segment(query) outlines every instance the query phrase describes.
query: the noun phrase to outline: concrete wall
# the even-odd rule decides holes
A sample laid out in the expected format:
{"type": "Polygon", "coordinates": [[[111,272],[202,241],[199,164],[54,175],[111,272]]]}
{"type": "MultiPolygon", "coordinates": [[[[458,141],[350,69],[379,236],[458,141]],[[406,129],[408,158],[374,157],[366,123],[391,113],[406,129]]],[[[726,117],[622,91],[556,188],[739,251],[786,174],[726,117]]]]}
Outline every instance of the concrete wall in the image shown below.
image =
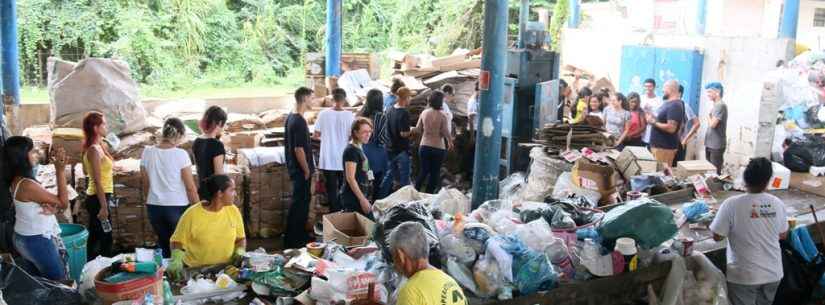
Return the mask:
{"type": "MultiPolygon", "coordinates": [[[[775,62],[793,55],[793,44],[790,40],[757,38],[684,35],[649,34],[618,29],[594,31],[579,29],[566,29],[563,34],[561,65],[570,64],[592,72],[599,76],[607,76],[617,85],[620,73],[621,46],[645,44],[666,48],[699,49],[704,53],[704,63],[702,77],[703,84],[713,81],[721,81],[725,86],[725,101],[731,110],[728,125],[728,159],[737,165],[752,156],[756,147],[756,136],[762,90],[766,75],[775,69],[775,62]]],[[[704,126],[689,154],[701,160],[704,156],[704,126]]],[[[699,112],[703,125],[707,127],[707,117],[710,110],[710,103],[702,93],[699,112]]]]}

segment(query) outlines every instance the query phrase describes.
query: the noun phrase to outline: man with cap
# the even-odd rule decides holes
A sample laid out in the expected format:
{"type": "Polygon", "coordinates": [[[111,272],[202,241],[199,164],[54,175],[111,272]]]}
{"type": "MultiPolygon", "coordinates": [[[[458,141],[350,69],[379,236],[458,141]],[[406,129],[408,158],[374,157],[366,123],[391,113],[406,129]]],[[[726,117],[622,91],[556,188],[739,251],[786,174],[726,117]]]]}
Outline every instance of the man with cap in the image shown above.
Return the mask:
{"type": "Polygon", "coordinates": [[[410,184],[411,161],[410,158],[410,141],[411,133],[410,114],[407,108],[412,94],[410,89],[406,87],[402,87],[397,90],[397,102],[387,110],[385,124],[386,134],[388,138],[384,140],[385,147],[388,153],[390,160],[390,166],[385,175],[380,188],[379,198],[383,198],[387,196],[391,193],[394,182],[397,180],[402,187],[410,184]]]}
{"type": "Polygon", "coordinates": [[[717,168],[717,174],[721,174],[721,171],[724,164],[724,154],[726,147],[726,128],[728,115],[727,106],[722,100],[724,90],[722,85],[718,82],[713,82],[706,85],[706,93],[713,106],[709,116],[709,127],[706,133],[705,143],[706,151],[706,159],[717,168]]]}

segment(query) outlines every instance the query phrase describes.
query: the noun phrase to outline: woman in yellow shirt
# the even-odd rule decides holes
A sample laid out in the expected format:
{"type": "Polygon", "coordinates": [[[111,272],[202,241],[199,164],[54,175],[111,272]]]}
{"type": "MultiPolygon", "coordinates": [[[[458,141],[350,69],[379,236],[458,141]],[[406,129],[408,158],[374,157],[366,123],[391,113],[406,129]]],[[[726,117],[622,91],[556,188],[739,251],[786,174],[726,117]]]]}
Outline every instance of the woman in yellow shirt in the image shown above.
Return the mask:
{"type": "Polygon", "coordinates": [[[203,201],[188,208],[181,217],[174,233],[171,237],[172,260],[167,268],[172,278],[180,279],[184,266],[191,267],[198,267],[230,263],[237,258],[242,257],[245,253],[246,242],[243,221],[240,212],[234,203],[236,185],[227,175],[213,175],[204,182],[203,201]]]}
{"type": "Polygon", "coordinates": [[[588,104],[589,98],[593,93],[588,87],[584,87],[579,91],[577,100],[571,108],[571,123],[574,124],[582,123],[587,115],[588,109],[588,104]]]}
{"type": "Polygon", "coordinates": [[[113,158],[103,144],[103,138],[107,131],[107,123],[102,112],[88,112],[84,118],[82,124],[84,136],[82,159],[84,170],[89,178],[86,192],[87,197],[84,203],[89,214],[89,236],[87,246],[87,257],[90,261],[100,255],[108,257],[113,256],[112,249],[112,230],[109,209],[109,203],[113,198],[114,187],[113,180],[113,158]]]}

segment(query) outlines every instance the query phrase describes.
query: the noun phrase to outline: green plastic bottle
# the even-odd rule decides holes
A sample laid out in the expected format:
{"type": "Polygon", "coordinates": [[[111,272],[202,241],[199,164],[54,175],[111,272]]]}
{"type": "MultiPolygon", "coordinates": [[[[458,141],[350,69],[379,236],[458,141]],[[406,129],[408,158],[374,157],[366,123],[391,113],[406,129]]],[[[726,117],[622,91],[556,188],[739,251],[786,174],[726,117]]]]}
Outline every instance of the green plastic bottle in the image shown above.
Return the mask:
{"type": "Polygon", "coordinates": [[[172,291],[171,286],[167,278],[164,275],[163,282],[163,295],[164,305],[173,305],[175,304],[172,291]]]}

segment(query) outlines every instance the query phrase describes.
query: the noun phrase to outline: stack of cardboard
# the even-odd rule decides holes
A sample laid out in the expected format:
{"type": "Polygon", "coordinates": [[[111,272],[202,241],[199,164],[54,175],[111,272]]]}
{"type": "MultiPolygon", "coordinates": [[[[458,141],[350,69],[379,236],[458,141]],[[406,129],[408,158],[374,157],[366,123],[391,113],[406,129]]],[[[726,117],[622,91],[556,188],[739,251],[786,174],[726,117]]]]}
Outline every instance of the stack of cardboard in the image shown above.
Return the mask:
{"type": "Polygon", "coordinates": [[[260,144],[263,137],[263,131],[249,131],[247,132],[239,132],[230,134],[229,139],[229,144],[227,147],[229,151],[235,152],[241,149],[258,147],[260,144]]]}
{"type": "Polygon", "coordinates": [[[562,151],[585,148],[586,147],[596,151],[601,151],[614,145],[613,141],[604,129],[581,124],[560,124],[546,125],[540,130],[538,136],[540,140],[535,141],[544,144],[554,149],[562,151]]]}
{"type": "Polygon", "coordinates": [[[145,205],[146,199],[142,193],[143,185],[140,170],[140,160],[136,159],[119,160],[115,164],[116,169],[114,174],[115,194],[118,206],[111,209],[111,215],[114,241],[116,245],[125,249],[129,249],[133,247],[154,247],[157,242],[157,237],[153,230],[149,221],[145,205]]]}
{"type": "Polygon", "coordinates": [[[660,167],[659,163],[646,147],[629,146],[624,148],[624,149],[615,161],[617,168],[622,174],[625,179],[630,179],[631,177],[640,175],[646,173],[653,173],[659,171],[660,167]]]}
{"type": "MultiPolygon", "coordinates": [[[[241,149],[238,156],[238,163],[244,172],[243,194],[246,217],[247,230],[250,237],[256,237],[271,238],[283,233],[285,229],[287,211],[291,202],[292,190],[286,167],[277,155],[277,148],[261,148],[257,149],[241,149]]],[[[281,155],[284,150],[280,149],[281,155]]]]}
{"type": "Polygon", "coordinates": [[[409,76],[418,77],[428,77],[440,72],[457,71],[480,68],[481,60],[479,56],[481,53],[481,49],[472,50],[460,49],[456,49],[451,55],[440,57],[434,57],[428,54],[408,54],[400,52],[390,52],[389,56],[393,63],[393,68],[397,71],[409,76]]]}
{"type": "Polygon", "coordinates": [[[81,161],[80,157],[82,154],[82,142],[84,137],[82,129],[72,128],[57,128],[52,131],[52,136],[51,145],[57,148],[63,148],[67,157],[67,161],[73,163],[81,161]]]}

